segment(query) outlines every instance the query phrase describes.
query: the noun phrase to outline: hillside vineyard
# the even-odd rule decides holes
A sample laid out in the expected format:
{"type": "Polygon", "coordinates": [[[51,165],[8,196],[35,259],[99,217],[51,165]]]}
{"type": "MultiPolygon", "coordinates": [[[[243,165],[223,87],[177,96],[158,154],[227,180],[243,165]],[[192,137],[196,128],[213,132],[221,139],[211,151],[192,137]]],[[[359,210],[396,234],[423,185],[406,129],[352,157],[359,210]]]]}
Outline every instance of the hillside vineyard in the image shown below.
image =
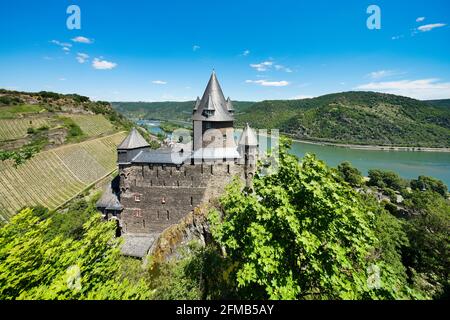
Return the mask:
{"type": "Polygon", "coordinates": [[[109,174],[116,169],[116,147],[125,136],[124,132],[76,144],[64,146],[40,153],[25,163],[16,168],[11,161],[0,162],[0,212],[5,213],[5,216],[0,216],[1,220],[8,220],[16,211],[25,206],[41,205],[53,209],[57,208],[78,194],[91,184],[109,174]]]}

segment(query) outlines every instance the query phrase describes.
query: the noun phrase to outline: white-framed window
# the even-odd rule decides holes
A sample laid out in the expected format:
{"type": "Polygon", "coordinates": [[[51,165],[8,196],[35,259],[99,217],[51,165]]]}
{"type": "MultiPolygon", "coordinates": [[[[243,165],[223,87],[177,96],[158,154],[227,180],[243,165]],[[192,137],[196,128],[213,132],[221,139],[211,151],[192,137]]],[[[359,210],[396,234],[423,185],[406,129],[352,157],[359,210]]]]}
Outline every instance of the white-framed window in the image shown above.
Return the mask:
{"type": "Polygon", "coordinates": [[[135,194],[134,197],[135,202],[141,202],[141,194],[135,194]]]}

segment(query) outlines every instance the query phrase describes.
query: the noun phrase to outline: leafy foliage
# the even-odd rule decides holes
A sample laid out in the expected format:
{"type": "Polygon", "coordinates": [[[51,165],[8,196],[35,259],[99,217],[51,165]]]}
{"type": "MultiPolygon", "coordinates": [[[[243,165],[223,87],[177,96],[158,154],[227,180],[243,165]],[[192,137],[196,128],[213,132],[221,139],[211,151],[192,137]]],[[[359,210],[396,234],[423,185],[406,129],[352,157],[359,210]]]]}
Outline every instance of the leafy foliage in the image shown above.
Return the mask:
{"type": "Polygon", "coordinates": [[[396,272],[386,269],[384,263],[373,253],[379,241],[375,235],[376,218],[370,207],[363,203],[357,193],[347,185],[343,184],[339,174],[311,155],[307,155],[300,165],[296,157],[287,153],[288,143],[280,148],[279,169],[275,174],[265,176],[257,174],[254,180],[254,193],[242,193],[242,186],[237,180],[229,187],[226,195],[221,200],[223,216],[220,220],[218,212],[212,213],[210,218],[213,226],[213,234],[220,245],[224,247],[228,257],[234,264],[232,274],[243,297],[261,299],[334,299],[395,298],[402,297],[402,293],[392,286],[403,280],[397,280],[396,272]],[[369,284],[370,270],[375,264],[381,269],[383,289],[372,288],[369,284]],[[396,277],[389,281],[388,277],[396,277]]]}
{"type": "Polygon", "coordinates": [[[83,236],[77,240],[66,238],[61,234],[52,235],[52,218],[42,218],[43,211],[38,215],[31,209],[24,209],[11,220],[7,225],[0,229],[0,296],[1,300],[20,299],[140,299],[149,297],[149,293],[144,283],[132,284],[126,279],[121,278],[119,272],[119,240],[115,238],[115,224],[111,222],[103,222],[99,214],[94,214],[83,224],[83,236]]]}
{"type": "Polygon", "coordinates": [[[358,169],[354,167],[348,162],[344,162],[340,164],[339,164],[337,169],[344,180],[354,187],[358,187],[362,185],[363,183],[363,178],[361,173],[358,169]]]}

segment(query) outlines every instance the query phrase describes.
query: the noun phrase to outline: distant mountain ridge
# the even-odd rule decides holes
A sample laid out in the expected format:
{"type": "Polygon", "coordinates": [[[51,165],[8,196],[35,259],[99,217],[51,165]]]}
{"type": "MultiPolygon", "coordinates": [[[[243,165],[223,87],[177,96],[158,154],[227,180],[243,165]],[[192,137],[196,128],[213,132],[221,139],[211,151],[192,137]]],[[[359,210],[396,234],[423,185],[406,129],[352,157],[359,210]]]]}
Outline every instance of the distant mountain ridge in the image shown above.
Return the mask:
{"type": "MultiPolygon", "coordinates": [[[[450,99],[445,100],[421,101],[397,95],[369,92],[354,91],[324,95],[316,98],[296,100],[269,100],[255,103],[249,102],[233,102],[235,106],[237,126],[242,126],[247,122],[256,128],[277,129],[299,139],[336,143],[391,146],[438,147],[450,147],[450,106],[450,99]]],[[[136,116],[148,119],[169,120],[182,120],[189,121],[194,101],[184,102],[128,103],[120,102],[111,103],[114,108],[128,116],[136,116]]]]}

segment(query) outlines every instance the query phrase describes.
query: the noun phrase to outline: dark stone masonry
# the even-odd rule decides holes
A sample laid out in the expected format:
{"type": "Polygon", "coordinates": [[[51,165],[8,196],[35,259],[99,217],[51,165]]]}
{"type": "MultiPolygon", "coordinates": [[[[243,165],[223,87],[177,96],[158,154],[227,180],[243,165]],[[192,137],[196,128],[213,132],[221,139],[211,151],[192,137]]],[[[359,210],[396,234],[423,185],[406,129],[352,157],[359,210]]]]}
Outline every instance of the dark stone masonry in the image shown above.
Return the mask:
{"type": "Polygon", "coordinates": [[[247,125],[236,143],[234,136],[234,110],[230,99],[225,99],[215,74],[213,71],[202,99],[197,98],[193,111],[193,136],[191,141],[173,144],[169,147],[151,151],[149,145],[136,129],[132,130],[129,135],[118,147],[119,184],[107,189],[96,205],[107,220],[114,219],[118,224],[118,233],[124,236],[125,242],[123,254],[132,256],[141,257],[145,255],[159,235],[167,228],[175,224],[201,204],[209,202],[222,194],[226,185],[236,176],[240,177],[249,187],[255,170],[258,150],[258,142],[254,131],[247,125]]]}

